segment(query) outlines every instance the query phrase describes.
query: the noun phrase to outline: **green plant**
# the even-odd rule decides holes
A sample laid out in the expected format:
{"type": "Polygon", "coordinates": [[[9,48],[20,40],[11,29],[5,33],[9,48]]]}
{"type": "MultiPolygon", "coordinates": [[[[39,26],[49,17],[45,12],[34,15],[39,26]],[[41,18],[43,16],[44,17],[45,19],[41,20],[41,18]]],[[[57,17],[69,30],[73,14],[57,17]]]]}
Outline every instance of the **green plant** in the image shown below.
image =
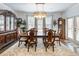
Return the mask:
{"type": "Polygon", "coordinates": [[[19,18],[17,20],[17,27],[20,27],[21,23],[22,25],[22,20],[23,19],[19,18]]]}
{"type": "Polygon", "coordinates": [[[25,20],[23,20],[21,25],[22,25],[21,29],[22,29],[24,33],[26,29],[26,24],[25,20]]]}
{"type": "Polygon", "coordinates": [[[20,18],[18,18],[17,21],[17,27],[21,29],[22,29],[23,32],[25,32],[26,28],[26,24],[25,20],[23,20],[20,18]]]}

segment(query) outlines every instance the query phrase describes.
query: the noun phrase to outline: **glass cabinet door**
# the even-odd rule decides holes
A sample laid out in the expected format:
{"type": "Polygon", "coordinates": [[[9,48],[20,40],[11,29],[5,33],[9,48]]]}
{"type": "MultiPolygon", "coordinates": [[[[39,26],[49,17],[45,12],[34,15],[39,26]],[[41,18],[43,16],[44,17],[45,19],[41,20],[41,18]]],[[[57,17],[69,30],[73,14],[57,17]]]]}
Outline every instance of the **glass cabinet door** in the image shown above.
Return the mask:
{"type": "Polygon", "coordinates": [[[10,24],[11,26],[10,21],[10,17],[8,17],[10,16],[6,17],[6,31],[9,31],[10,29],[10,24]]]}
{"type": "Polygon", "coordinates": [[[14,18],[14,29],[18,28],[17,27],[17,19],[14,18]]]}
{"type": "Polygon", "coordinates": [[[14,17],[11,17],[11,30],[15,29],[14,28],[14,17]]]}
{"type": "Polygon", "coordinates": [[[0,15],[0,31],[4,31],[5,30],[4,27],[4,16],[2,15],[0,15]]]}

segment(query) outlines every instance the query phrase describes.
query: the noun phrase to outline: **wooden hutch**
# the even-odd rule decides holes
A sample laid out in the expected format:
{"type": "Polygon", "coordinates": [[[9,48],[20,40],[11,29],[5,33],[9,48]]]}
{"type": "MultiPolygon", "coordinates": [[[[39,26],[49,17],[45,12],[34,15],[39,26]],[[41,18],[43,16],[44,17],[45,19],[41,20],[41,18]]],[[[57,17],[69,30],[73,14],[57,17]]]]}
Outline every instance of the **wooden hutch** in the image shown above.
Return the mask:
{"type": "Polygon", "coordinates": [[[4,47],[12,42],[16,41],[17,37],[16,23],[16,18],[15,14],[10,11],[6,10],[0,10],[0,49],[4,47]]]}
{"type": "Polygon", "coordinates": [[[58,32],[61,32],[62,36],[61,34],[61,39],[64,40],[65,40],[65,19],[61,18],[59,18],[58,21],[58,32]]]}

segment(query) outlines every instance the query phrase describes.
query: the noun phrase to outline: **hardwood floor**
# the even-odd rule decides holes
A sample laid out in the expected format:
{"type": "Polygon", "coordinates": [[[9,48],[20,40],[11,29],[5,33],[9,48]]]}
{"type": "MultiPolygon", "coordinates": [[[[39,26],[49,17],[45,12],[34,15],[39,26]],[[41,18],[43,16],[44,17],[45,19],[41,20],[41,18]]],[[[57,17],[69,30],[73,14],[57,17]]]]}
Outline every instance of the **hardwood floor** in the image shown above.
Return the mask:
{"type": "Polygon", "coordinates": [[[14,41],[16,42],[13,42],[7,45],[1,49],[0,50],[0,54],[7,50],[8,49],[16,43],[18,41],[14,41]]]}

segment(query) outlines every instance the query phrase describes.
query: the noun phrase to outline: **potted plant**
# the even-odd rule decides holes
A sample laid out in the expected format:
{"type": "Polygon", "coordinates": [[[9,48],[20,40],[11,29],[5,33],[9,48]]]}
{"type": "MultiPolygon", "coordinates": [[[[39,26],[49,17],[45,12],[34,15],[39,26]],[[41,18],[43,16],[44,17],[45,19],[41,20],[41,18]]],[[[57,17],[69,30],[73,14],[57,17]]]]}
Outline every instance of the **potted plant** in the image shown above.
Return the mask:
{"type": "Polygon", "coordinates": [[[21,18],[17,18],[17,27],[21,27],[20,26],[22,23],[22,19],[21,18]]]}
{"type": "Polygon", "coordinates": [[[26,28],[26,24],[25,20],[23,20],[21,26],[22,31],[25,32],[26,28]]]}

